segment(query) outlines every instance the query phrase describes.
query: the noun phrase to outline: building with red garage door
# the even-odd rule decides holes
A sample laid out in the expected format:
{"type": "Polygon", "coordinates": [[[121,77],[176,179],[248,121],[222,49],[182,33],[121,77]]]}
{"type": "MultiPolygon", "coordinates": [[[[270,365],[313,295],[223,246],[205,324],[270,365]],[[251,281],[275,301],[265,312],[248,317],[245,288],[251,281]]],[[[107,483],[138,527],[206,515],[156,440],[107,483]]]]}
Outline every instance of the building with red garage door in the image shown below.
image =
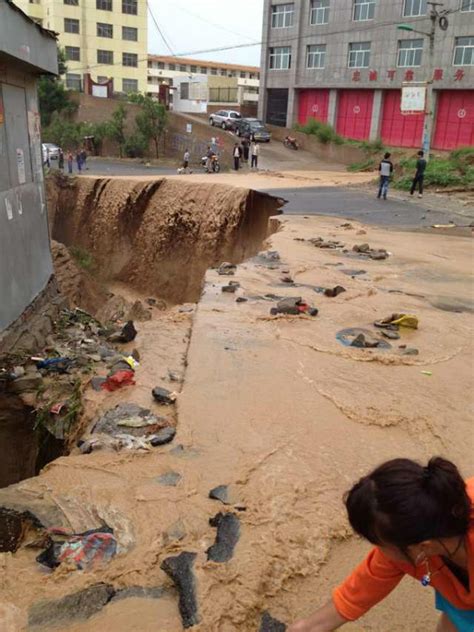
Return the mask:
{"type": "Polygon", "coordinates": [[[304,124],[312,118],[327,122],[345,137],[373,141],[380,138],[388,145],[417,148],[423,145],[424,113],[403,115],[400,109],[400,97],[403,86],[433,84],[435,121],[431,145],[437,149],[450,149],[472,143],[472,101],[474,93],[474,0],[442,0],[443,21],[436,20],[434,58],[430,58],[429,37],[432,5],[426,0],[264,0],[263,41],[259,117],[268,122],[291,128],[297,123],[304,124]],[[276,103],[273,95],[283,90],[286,96],[276,103]],[[407,26],[403,31],[396,27],[402,24],[407,26]]]}
{"type": "Polygon", "coordinates": [[[455,90],[451,91],[441,91],[437,96],[437,100],[435,124],[433,143],[434,149],[450,150],[461,147],[470,146],[474,146],[474,90],[455,90]]]}

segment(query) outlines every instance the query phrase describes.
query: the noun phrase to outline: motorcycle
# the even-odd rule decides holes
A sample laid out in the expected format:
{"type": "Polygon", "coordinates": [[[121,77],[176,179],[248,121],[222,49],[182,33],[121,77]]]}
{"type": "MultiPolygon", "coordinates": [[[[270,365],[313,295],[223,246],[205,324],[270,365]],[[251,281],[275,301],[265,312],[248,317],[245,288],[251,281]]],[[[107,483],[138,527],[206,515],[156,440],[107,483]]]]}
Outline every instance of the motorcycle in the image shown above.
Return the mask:
{"type": "Polygon", "coordinates": [[[299,150],[299,145],[296,139],[292,137],[288,136],[284,139],[283,143],[285,147],[295,150],[299,150]]]}
{"type": "Polygon", "coordinates": [[[211,159],[211,163],[210,170],[209,170],[207,165],[208,161],[208,157],[203,155],[202,160],[202,166],[205,170],[206,173],[212,172],[215,173],[219,173],[221,169],[219,161],[219,157],[215,154],[214,154],[211,159]]]}

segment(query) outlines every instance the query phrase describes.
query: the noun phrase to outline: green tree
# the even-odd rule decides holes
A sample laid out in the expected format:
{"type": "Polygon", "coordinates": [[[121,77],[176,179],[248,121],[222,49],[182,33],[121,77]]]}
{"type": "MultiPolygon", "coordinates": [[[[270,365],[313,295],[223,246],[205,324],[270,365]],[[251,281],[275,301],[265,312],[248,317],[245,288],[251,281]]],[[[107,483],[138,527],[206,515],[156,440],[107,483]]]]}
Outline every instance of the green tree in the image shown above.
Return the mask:
{"type": "Polygon", "coordinates": [[[141,106],[141,111],[136,116],[136,124],[140,135],[149,141],[153,141],[155,148],[155,153],[157,159],[159,156],[159,147],[161,139],[166,127],[167,121],[167,113],[164,105],[160,103],[151,97],[140,94],[132,94],[129,98],[131,102],[135,103],[141,106]]]}
{"type": "Polygon", "coordinates": [[[119,156],[123,158],[124,148],[127,140],[126,136],[125,125],[126,127],[127,112],[124,105],[120,103],[116,110],[113,112],[112,117],[107,126],[107,136],[109,137],[117,143],[119,147],[119,156]]]}
{"type": "Polygon", "coordinates": [[[75,110],[77,106],[70,101],[69,94],[60,78],[66,74],[67,70],[65,52],[58,47],[58,58],[59,76],[42,75],[38,82],[38,86],[39,106],[42,126],[45,127],[51,125],[54,113],[70,113],[75,110]]]}

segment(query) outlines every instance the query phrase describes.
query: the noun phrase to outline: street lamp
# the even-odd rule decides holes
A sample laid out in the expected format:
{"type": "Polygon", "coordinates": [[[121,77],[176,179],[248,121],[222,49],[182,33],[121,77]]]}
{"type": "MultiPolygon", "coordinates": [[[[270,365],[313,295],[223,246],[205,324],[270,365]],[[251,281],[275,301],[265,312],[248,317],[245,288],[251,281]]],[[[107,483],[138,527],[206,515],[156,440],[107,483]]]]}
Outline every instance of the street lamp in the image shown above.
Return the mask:
{"type": "Polygon", "coordinates": [[[429,38],[428,74],[424,125],[423,148],[425,153],[425,157],[428,161],[431,147],[431,140],[434,121],[433,83],[434,63],[434,52],[436,29],[438,18],[444,21],[442,27],[445,31],[447,27],[447,21],[445,17],[441,17],[436,7],[443,5],[441,3],[433,2],[428,2],[431,7],[430,17],[431,23],[431,28],[430,32],[421,31],[414,28],[408,24],[398,24],[396,29],[407,32],[413,32],[429,38]]]}

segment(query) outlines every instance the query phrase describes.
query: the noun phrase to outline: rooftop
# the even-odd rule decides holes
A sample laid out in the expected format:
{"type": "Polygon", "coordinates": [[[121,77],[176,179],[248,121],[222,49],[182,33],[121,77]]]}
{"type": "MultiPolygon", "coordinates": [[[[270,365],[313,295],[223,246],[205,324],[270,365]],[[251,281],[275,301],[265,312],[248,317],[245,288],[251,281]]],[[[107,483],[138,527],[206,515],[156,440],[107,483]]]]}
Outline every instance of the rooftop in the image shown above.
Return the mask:
{"type": "Polygon", "coordinates": [[[260,67],[256,66],[248,66],[244,65],[223,63],[198,59],[194,59],[181,57],[167,56],[156,55],[148,54],[148,60],[166,63],[177,64],[186,64],[219,69],[224,69],[256,73],[260,73],[260,67]]]}

